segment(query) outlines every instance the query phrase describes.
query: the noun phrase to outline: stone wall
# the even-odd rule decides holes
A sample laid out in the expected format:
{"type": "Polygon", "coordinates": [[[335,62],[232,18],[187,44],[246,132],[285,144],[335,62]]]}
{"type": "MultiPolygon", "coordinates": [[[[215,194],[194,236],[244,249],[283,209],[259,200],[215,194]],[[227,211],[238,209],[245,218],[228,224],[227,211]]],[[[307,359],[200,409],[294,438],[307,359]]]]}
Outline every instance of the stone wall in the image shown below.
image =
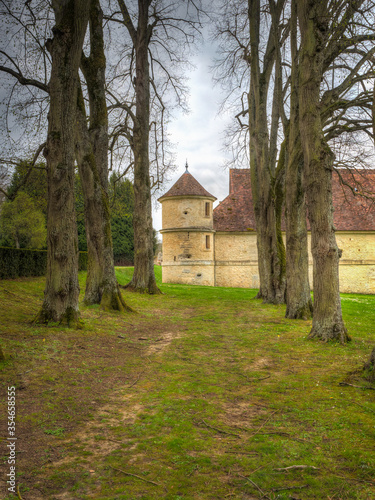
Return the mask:
{"type": "Polygon", "coordinates": [[[186,229],[187,230],[173,231],[163,230],[163,262],[162,277],[163,283],[172,283],[199,284],[203,285],[214,286],[214,231],[197,230],[193,231],[186,229]]]}
{"type": "Polygon", "coordinates": [[[187,263],[194,261],[208,261],[213,262],[214,256],[214,231],[193,231],[189,230],[181,231],[172,231],[162,230],[163,240],[163,263],[164,265],[168,264],[187,263]]]}
{"type": "MultiPolygon", "coordinates": [[[[174,283],[197,284],[212,286],[219,286],[253,288],[259,288],[259,279],[257,261],[256,233],[216,232],[212,231],[184,229],[176,231],[163,230],[163,283],[174,283]],[[206,237],[210,238],[210,248],[206,249],[206,237]]],[[[375,293],[375,232],[336,232],[337,244],[343,251],[340,261],[340,292],[345,293],[375,293]]],[[[179,205],[175,204],[176,211],[188,206],[186,202],[204,203],[204,200],[193,200],[189,199],[179,205]]],[[[311,252],[309,252],[309,267],[310,285],[313,286],[311,252]]],[[[200,207],[204,211],[204,205],[193,205],[194,210],[200,207]]]]}
{"type": "Polygon", "coordinates": [[[197,227],[213,229],[212,205],[213,201],[203,197],[193,197],[177,198],[167,198],[162,201],[162,225],[163,229],[197,227]],[[209,215],[206,215],[206,203],[209,203],[209,215]]]}
{"type": "Polygon", "coordinates": [[[241,233],[231,232],[217,232],[215,238],[216,286],[242,287],[253,288],[259,287],[259,280],[257,260],[256,232],[241,233]]]}
{"type": "Polygon", "coordinates": [[[194,285],[214,286],[214,273],[215,271],[213,262],[206,261],[208,262],[202,262],[196,263],[196,262],[173,264],[163,264],[162,271],[162,283],[170,283],[194,285]]]}
{"type": "MultiPolygon", "coordinates": [[[[340,260],[340,291],[343,293],[356,293],[375,294],[375,232],[370,231],[362,232],[350,232],[339,231],[335,233],[338,246],[342,251],[342,256],[340,260]]],[[[312,257],[310,253],[309,267],[310,275],[310,285],[313,286],[312,273],[312,257]]],[[[309,248],[310,246],[310,234],[309,236],[309,248]]]]}
{"type": "MultiPolygon", "coordinates": [[[[215,238],[216,252],[216,286],[246,287],[259,288],[259,280],[257,260],[256,233],[217,233],[215,238]]],[[[340,292],[345,293],[375,293],[375,232],[337,232],[336,237],[339,248],[343,250],[342,257],[340,261],[340,292]]],[[[313,285],[312,268],[312,258],[311,251],[309,251],[309,276],[311,289],[313,285]]],[[[310,250],[311,239],[309,234],[308,243],[310,250]]]]}

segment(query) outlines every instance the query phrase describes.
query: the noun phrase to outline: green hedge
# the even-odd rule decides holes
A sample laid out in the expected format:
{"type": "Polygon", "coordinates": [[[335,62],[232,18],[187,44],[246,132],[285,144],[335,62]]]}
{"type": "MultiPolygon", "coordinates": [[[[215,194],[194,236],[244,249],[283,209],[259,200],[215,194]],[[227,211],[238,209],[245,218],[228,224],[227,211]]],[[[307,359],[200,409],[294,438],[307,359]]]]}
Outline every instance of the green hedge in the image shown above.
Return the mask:
{"type": "MultiPolygon", "coordinates": [[[[0,279],[12,279],[20,277],[37,276],[41,276],[46,273],[47,261],[47,251],[45,250],[20,249],[4,247],[0,247],[0,279]]],[[[87,252],[79,252],[79,270],[87,270],[87,252]]]]}

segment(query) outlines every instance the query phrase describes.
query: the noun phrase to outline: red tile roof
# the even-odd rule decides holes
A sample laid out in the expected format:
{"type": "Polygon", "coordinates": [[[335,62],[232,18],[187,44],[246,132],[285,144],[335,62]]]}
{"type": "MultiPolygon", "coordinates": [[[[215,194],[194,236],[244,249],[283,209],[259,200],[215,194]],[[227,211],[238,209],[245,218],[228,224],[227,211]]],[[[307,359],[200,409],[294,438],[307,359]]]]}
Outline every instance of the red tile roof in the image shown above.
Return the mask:
{"type": "Polygon", "coordinates": [[[361,231],[375,230],[375,170],[366,169],[359,170],[340,169],[333,174],[333,182],[332,191],[334,203],[334,222],[336,230],[361,231]]]}
{"type": "MultiPolygon", "coordinates": [[[[333,174],[333,184],[332,188],[334,204],[334,223],[337,231],[362,231],[375,230],[375,170],[359,170],[341,169],[333,174]],[[352,188],[344,186],[348,183],[352,188]],[[344,183],[340,183],[340,176],[344,183]],[[365,198],[361,194],[370,197],[365,198]]],[[[250,169],[230,169],[230,194],[214,210],[214,230],[219,231],[232,231],[245,232],[256,230],[255,217],[253,208],[250,175],[250,169]]]]}
{"type": "Polygon", "coordinates": [[[158,201],[162,200],[167,197],[182,196],[201,196],[216,200],[216,198],[212,195],[205,189],[201,185],[190,173],[186,171],[166,193],[160,197],[158,201]]]}
{"type": "Polygon", "coordinates": [[[229,178],[230,194],[213,210],[214,226],[215,231],[255,231],[256,227],[255,222],[255,216],[253,208],[250,175],[250,169],[230,169],[229,178]]]}

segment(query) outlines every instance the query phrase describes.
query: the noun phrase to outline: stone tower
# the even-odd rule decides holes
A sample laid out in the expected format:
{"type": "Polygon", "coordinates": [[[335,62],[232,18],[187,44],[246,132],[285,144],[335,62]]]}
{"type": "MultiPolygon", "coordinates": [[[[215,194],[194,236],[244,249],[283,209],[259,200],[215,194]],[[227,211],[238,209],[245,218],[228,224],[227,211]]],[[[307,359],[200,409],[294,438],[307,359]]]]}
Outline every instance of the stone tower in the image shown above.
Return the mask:
{"type": "Polygon", "coordinates": [[[186,171],[177,181],[167,193],[157,200],[162,204],[162,217],[163,253],[162,276],[163,283],[174,283],[215,286],[215,267],[214,262],[215,246],[213,224],[213,202],[217,199],[205,190],[189,172],[186,163],[186,171]]]}

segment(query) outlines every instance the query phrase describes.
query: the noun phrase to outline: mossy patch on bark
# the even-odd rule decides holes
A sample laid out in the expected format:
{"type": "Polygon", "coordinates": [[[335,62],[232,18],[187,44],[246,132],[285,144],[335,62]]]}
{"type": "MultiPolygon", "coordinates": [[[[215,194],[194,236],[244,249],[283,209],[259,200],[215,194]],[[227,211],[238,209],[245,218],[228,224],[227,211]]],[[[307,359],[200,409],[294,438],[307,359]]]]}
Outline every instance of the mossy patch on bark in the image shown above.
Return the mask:
{"type": "Polygon", "coordinates": [[[80,316],[79,310],[77,310],[72,307],[67,307],[63,313],[59,314],[55,311],[50,310],[44,304],[41,309],[37,314],[31,323],[37,324],[41,324],[51,326],[65,326],[69,328],[80,329],[84,329],[84,323],[80,316]]]}
{"type": "Polygon", "coordinates": [[[135,310],[126,304],[121,294],[119,285],[117,285],[116,289],[106,290],[103,293],[100,304],[101,309],[108,311],[131,312],[136,312],[135,310]]]}
{"type": "Polygon", "coordinates": [[[365,363],[363,369],[362,374],[365,379],[372,383],[375,383],[375,347],[372,351],[368,361],[365,363]]]}

